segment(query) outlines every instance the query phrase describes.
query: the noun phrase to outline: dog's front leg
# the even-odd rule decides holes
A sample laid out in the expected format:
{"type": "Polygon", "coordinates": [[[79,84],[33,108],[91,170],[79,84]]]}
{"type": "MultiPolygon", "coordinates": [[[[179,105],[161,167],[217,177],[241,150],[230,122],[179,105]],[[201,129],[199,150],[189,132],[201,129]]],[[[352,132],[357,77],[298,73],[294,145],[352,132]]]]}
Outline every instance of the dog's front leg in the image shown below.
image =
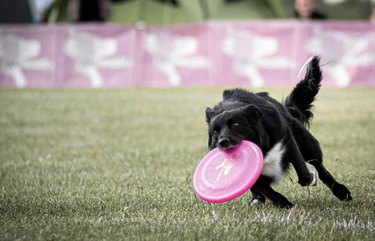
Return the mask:
{"type": "Polygon", "coordinates": [[[274,205],[281,208],[286,208],[288,209],[293,207],[294,205],[285,197],[281,194],[275,191],[270,185],[270,184],[265,183],[261,183],[257,182],[251,189],[258,193],[261,193],[261,195],[266,197],[271,200],[274,205]]]}
{"type": "Polygon", "coordinates": [[[254,201],[258,198],[257,200],[264,204],[265,200],[265,197],[271,200],[274,205],[281,208],[292,208],[293,204],[285,197],[281,194],[274,190],[271,186],[273,179],[269,177],[262,175],[261,175],[257,181],[251,189],[252,192],[256,194],[250,204],[252,206],[254,206],[254,201]]]}
{"type": "Polygon", "coordinates": [[[253,206],[257,207],[262,206],[265,202],[266,199],[264,195],[257,191],[252,188],[251,190],[253,197],[249,204],[250,206],[255,207],[253,206]]]}

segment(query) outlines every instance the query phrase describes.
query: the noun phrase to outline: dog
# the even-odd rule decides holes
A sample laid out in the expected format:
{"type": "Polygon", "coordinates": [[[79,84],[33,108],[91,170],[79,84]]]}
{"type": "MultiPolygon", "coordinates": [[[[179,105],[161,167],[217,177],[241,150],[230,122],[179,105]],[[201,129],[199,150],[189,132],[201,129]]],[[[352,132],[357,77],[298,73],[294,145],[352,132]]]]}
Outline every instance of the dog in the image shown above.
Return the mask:
{"type": "Polygon", "coordinates": [[[262,173],[251,189],[253,196],[250,205],[259,205],[264,204],[267,197],[275,205],[282,208],[290,208],[294,205],[285,197],[272,188],[271,184],[279,182],[291,163],[297,174],[298,182],[301,186],[316,185],[316,178],[315,173],[308,170],[306,162],[314,166],[322,182],[329,187],[335,196],[342,201],[350,201],[352,197],[348,187],[336,181],[323,164],[323,155],[318,140],[308,131],[313,115],[312,110],[314,100],[321,87],[322,75],[319,63],[319,57],[314,56],[308,64],[305,76],[294,88],[282,103],[272,98],[265,92],[254,93],[241,89],[224,90],[223,95],[223,100],[212,108],[207,107],[205,113],[208,126],[208,144],[210,151],[218,146],[222,151],[238,146],[242,140],[248,140],[258,145],[263,153],[264,161],[262,173]]]}

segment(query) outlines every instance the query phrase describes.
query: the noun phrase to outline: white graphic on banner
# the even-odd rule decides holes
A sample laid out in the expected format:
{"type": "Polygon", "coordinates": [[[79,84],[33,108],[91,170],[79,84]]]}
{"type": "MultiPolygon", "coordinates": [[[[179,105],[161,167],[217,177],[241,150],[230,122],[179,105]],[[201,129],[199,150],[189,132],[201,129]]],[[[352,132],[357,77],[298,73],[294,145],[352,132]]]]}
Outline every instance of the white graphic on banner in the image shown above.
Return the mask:
{"type": "Polygon", "coordinates": [[[10,35],[0,35],[0,72],[8,76],[14,80],[16,87],[21,88],[26,87],[28,82],[27,76],[25,75],[24,70],[47,71],[53,68],[54,64],[52,61],[46,58],[37,58],[41,53],[42,48],[41,44],[38,40],[34,39],[28,39],[9,34],[10,35]]]}
{"type": "Polygon", "coordinates": [[[292,69],[295,65],[294,60],[290,58],[276,55],[279,49],[278,39],[276,37],[268,36],[261,36],[249,31],[236,31],[236,32],[229,30],[227,35],[222,44],[222,52],[233,59],[233,68],[237,73],[246,77],[250,80],[253,87],[261,87],[265,84],[263,78],[259,71],[260,68],[267,69],[292,69]]]}
{"type": "Polygon", "coordinates": [[[327,70],[328,74],[332,75],[339,87],[346,87],[350,85],[352,80],[349,72],[349,68],[352,68],[368,66],[375,66],[375,53],[368,50],[375,47],[375,33],[370,32],[355,36],[351,33],[332,30],[324,30],[320,27],[315,27],[311,40],[307,42],[306,49],[307,52],[323,56],[328,62],[328,66],[327,70]]]}
{"type": "Polygon", "coordinates": [[[166,33],[156,35],[154,34],[150,34],[145,38],[144,45],[145,50],[153,56],[153,63],[157,69],[167,75],[169,83],[173,86],[177,86],[181,85],[181,77],[176,67],[180,67],[192,69],[201,69],[210,67],[210,61],[206,57],[200,56],[192,56],[198,53],[198,40],[194,37],[179,36],[166,33]]]}
{"type": "Polygon", "coordinates": [[[122,56],[114,56],[118,50],[118,39],[114,38],[103,38],[84,32],[79,32],[73,29],[70,29],[69,34],[69,38],[66,42],[64,48],[64,52],[70,57],[74,59],[75,69],[78,73],[86,77],[90,80],[91,86],[96,88],[103,86],[103,78],[100,74],[99,69],[112,69],[131,68],[133,65],[133,61],[129,58],[122,56]]]}

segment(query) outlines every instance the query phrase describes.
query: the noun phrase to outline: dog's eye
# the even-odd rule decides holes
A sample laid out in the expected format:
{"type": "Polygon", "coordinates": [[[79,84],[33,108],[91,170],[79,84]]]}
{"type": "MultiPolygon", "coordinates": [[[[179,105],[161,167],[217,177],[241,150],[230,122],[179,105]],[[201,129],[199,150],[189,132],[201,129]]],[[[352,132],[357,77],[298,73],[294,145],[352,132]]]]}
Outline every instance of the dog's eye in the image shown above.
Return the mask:
{"type": "Polygon", "coordinates": [[[231,124],[231,128],[237,128],[239,125],[239,123],[235,122],[231,124]]]}
{"type": "Polygon", "coordinates": [[[218,131],[213,131],[213,136],[216,137],[219,135],[218,131]]]}

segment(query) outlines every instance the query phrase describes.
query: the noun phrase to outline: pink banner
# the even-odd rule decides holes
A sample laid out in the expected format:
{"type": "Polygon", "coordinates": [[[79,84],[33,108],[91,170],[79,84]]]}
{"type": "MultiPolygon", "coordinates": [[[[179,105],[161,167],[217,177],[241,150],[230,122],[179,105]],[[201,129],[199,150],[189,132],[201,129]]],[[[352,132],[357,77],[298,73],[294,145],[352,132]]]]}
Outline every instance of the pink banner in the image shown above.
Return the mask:
{"type": "Polygon", "coordinates": [[[331,87],[366,86],[375,86],[375,26],[365,22],[334,22],[260,21],[258,22],[210,22],[199,24],[163,27],[137,28],[133,26],[115,25],[68,25],[46,26],[0,26],[0,87],[11,88],[61,88],[103,87],[107,88],[122,87],[172,87],[229,86],[255,87],[270,86],[290,86],[297,82],[300,68],[311,55],[320,55],[325,78],[323,85],[331,87]]]}

